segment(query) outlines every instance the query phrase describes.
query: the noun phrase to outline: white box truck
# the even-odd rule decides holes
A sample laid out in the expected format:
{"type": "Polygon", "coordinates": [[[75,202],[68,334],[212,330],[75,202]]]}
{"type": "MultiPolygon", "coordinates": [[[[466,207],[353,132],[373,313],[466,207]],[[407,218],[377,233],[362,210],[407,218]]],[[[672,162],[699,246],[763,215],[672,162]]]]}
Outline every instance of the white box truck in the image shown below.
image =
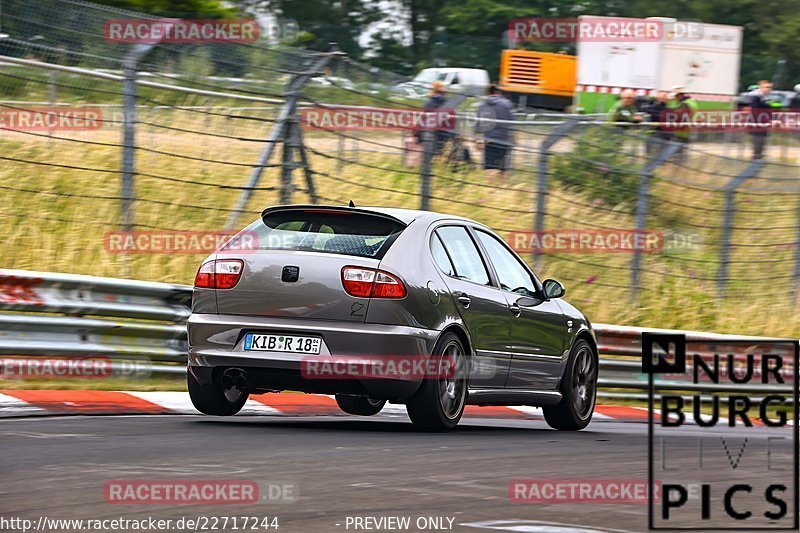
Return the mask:
{"type": "MultiPolygon", "coordinates": [[[[578,37],[577,44],[578,67],[575,106],[586,113],[604,113],[612,106],[621,90],[631,87],[640,96],[650,95],[659,90],[668,90],[680,85],[704,107],[730,106],[738,92],[743,29],[739,27],[661,18],[652,18],[663,25],[664,33],[656,40],[626,41],[600,40],[578,37]],[[684,34],[687,27],[692,27],[691,35],[684,34]]],[[[578,24],[602,23],[610,17],[581,16],[578,24]]],[[[625,19],[613,18],[617,21],[625,19]]]]}

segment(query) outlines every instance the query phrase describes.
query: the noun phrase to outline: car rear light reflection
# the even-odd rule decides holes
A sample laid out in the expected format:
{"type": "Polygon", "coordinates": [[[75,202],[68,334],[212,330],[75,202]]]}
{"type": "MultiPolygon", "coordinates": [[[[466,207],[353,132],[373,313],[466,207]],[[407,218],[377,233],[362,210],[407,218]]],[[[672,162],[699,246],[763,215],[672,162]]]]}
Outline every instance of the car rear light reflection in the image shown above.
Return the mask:
{"type": "Polygon", "coordinates": [[[229,289],[234,287],[238,282],[241,276],[243,269],[243,261],[236,259],[214,260],[205,263],[200,267],[195,280],[195,287],[201,288],[224,289],[229,289]]]}
{"type": "Polygon", "coordinates": [[[345,291],[351,296],[369,298],[391,298],[395,299],[404,298],[407,294],[406,287],[398,277],[383,271],[373,269],[358,267],[344,267],[342,271],[342,280],[345,291]]]}
{"type": "Polygon", "coordinates": [[[194,286],[200,288],[214,288],[214,265],[215,261],[212,260],[202,265],[198,271],[195,280],[194,286]]]}
{"type": "Polygon", "coordinates": [[[376,272],[375,270],[351,267],[345,267],[342,271],[342,280],[345,291],[352,296],[361,297],[370,297],[376,272]]]}

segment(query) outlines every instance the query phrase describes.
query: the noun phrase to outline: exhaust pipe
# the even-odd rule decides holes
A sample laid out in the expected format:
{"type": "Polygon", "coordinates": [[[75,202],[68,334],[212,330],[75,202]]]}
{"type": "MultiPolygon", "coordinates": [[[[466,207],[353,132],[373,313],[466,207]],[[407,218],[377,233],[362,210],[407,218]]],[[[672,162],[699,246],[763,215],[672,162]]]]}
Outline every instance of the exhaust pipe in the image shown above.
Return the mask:
{"type": "Polygon", "coordinates": [[[243,372],[234,378],[234,384],[237,389],[241,391],[247,391],[250,387],[249,381],[245,373],[243,372]]]}
{"type": "Polygon", "coordinates": [[[237,368],[229,368],[224,372],[220,378],[220,383],[224,389],[230,389],[235,388],[241,391],[245,391],[249,389],[249,381],[244,370],[237,368]]]}

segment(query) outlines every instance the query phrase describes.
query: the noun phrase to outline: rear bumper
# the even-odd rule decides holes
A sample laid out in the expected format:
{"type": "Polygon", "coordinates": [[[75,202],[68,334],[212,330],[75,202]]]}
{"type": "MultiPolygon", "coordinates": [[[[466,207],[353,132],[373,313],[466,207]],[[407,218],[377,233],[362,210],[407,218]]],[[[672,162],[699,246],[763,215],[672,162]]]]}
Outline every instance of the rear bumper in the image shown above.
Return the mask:
{"type": "Polygon", "coordinates": [[[310,378],[307,369],[308,356],[284,352],[244,351],[244,333],[255,332],[321,336],[323,343],[320,355],[313,358],[317,361],[333,360],[337,356],[358,360],[402,357],[427,358],[432,351],[439,335],[438,331],[415,327],[290,318],[205,314],[193,313],[187,323],[189,346],[188,366],[191,373],[202,383],[209,383],[217,379],[225,369],[234,367],[246,370],[253,390],[298,390],[303,392],[361,394],[383,399],[402,400],[412,396],[421,382],[420,376],[364,377],[319,376],[310,378]]]}

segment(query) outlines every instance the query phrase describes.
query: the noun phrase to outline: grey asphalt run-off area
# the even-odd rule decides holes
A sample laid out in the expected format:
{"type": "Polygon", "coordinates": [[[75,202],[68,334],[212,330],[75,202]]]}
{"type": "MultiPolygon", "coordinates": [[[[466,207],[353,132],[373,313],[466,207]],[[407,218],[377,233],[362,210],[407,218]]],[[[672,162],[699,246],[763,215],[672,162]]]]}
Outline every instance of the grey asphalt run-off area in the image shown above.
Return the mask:
{"type": "MultiPolygon", "coordinates": [[[[329,532],[357,530],[347,526],[347,517],[411,516],[411,530],[551,532],[600,531],[647,531],[647,504],[605,503],[535,504],[510,501],[508,484],[514,479],[647,479],[647,425],[640,423],[594,422],[584,431],[573,433],[552,431],[541,421],[466,418],[455,431],[441,434],[418,433],[405,418],[382,415],[373,418],[305,417],[277,418],[256,417],[222,418],[171,415],[141,416],[59,416],[0,420],[1,466],[0,514],[37,520],[41,516],[64,519],[159,518],[242,516],[278,517],[281,532],[329,532]],[[229,505],[123,505],[106,503],[103,486],[110,480],[176,480],[252,480],[262,485],[272,482],[295,483],[300,496],[296,502],[229,505]],[[452,530],[443,519],[443,529],[418,529],[414,522],[420,517],[452,518],[452,530]]],[[[686,428],[683,435],[672,443],[672,467],[694,469],[698,437],[712,434],[705,428],[686,428]]],[[[743,482],[764,479],[763,464],[747,458],[733,471],[718,470],[717,475],[743,482]]],[[[774,435],[792,436],[791,430],[762,429],[747,434],[753,451],[774,435]]],[[[739,450],[742,434],[738,428],[715,428],[713,436],[728,436],[732,449],[739,450]]],[[[686,517],[688,525],[698,517],[686,517]]]]}

